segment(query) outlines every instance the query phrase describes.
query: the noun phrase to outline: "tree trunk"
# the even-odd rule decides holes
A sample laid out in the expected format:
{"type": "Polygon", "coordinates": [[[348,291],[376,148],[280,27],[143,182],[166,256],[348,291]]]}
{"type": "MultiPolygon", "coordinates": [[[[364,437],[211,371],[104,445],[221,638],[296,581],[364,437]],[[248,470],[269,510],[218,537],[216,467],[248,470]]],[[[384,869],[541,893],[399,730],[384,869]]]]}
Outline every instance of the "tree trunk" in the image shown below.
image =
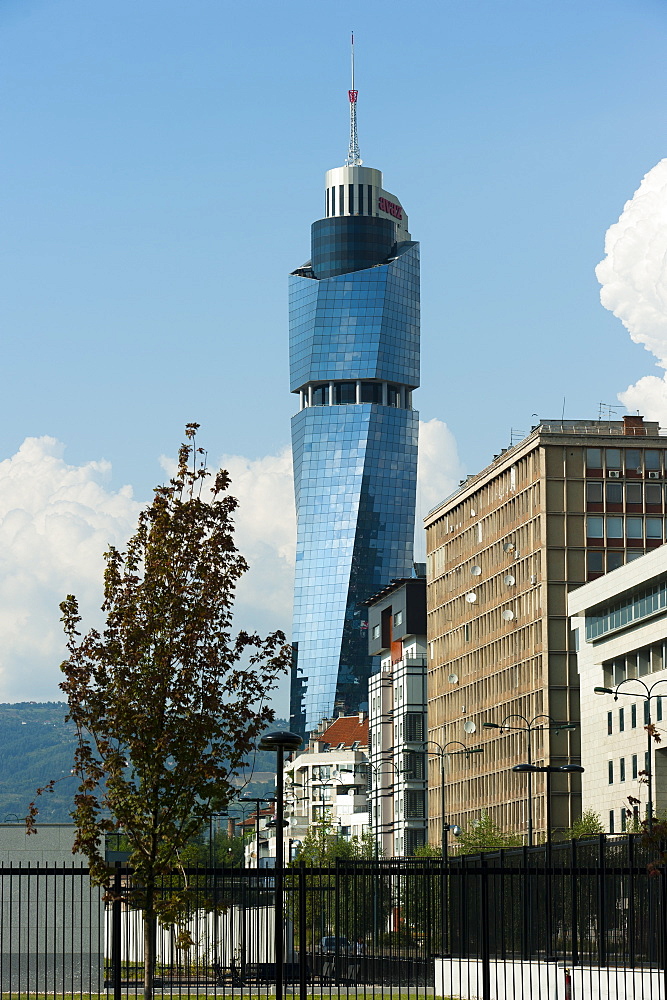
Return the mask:
{"type": "Polygon", "coordinates": [[[154,892],[151,887],[146,893],[146,904],[144,912],[144,1000],[153,1000],[153,984],[155,961],[155,918],[153,906],[154,898],[154,892]]]}

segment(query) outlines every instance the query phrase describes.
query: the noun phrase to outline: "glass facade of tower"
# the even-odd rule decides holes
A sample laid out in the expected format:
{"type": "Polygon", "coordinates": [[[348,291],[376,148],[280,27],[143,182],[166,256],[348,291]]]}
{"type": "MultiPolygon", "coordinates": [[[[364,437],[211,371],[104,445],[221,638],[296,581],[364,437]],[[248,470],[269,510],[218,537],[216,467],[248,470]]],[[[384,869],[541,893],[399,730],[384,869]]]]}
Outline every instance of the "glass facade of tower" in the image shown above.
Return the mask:
{"type": "Polygon", "coordinates": [[[367,652],[367,610],[359,605],[393,579],[412,576],[417,456],[418,415],[412,408],[412,391],[419,383],[419,247],[412,241],[397,242],[393,220],[370,216],[319,220],[312,227],[312,259],[290,277],[290,359],[292,392],[299,392],[300,410],[291,421],[297,517],[297,541],[293,636],[294,654],[291,695],[291,729],[305,734],[339,709],[348,713],[366,709],[371,661],[367,652]]]}

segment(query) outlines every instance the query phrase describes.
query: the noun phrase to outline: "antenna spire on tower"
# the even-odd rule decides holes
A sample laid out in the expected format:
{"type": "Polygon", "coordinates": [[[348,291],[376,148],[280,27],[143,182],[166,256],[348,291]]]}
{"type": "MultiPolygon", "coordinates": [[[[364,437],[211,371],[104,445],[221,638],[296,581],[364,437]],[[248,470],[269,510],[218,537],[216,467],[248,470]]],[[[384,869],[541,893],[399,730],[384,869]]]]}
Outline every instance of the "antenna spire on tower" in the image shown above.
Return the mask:
{"type": "Polygon", "coordinates": [[[352,31],[351,38],[351,88],[348,92],[350,107],[350,140],[348,156],[346,160],[346,166],[357,166],[362,164],[359,148],[357,129],[356,109],[358,92],[355,88],[354,71],[354,36],[352,31]]]}

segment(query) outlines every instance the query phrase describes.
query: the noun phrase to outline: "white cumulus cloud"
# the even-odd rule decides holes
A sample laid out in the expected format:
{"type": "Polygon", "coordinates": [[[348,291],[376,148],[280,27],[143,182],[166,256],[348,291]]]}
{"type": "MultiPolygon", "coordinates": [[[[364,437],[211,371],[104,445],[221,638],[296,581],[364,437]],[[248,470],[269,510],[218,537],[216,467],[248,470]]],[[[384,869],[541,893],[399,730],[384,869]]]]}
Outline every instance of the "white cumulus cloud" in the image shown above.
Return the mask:
{"type": "MultiPolygon", "coordinates": [[[[61,699],[59,665],[65,653],[58,606],[68,592],[78,595],[85,629],[101,623],[103,553],[111,543],[122,549],[134,531],[141,506],[128,486],[116,491],[109,489],[111,466],[105,461],[93,461],[75,467],[64,460],[64,445],[50,437],[27,438],[16,454],[0,462],[0,701],[61,699]]],[[[249,562],[250,570],[238,584],[234,626],[264,633],[280,628],[289,635],[291,626],[295,536],[295,521],[291,452],[287,447],[277,454],[251,459],[238,455],[223,455],[217,464],[230,472],[232,493],[240,501],[235,516],[237,546],[249,562]]],[[[449,494],[461,477],[454,438],[445,424],[436,419],[421,423],[416,534],[418,559],[424,559],[423,514],[449,494]]],[[[287,712],[287,679],[274,700],[279,714],[287,712]]],[[[161,462],[168,475],[174,472],[173,460],[162,458],[161,462]]]]}
{"type": "Polygon", "coordinates": [[[454,436],[445,423],[435,417],[429,421],[420,421],[419,436],[419,450],[417,488],[417,511],[415,537],[415,554],[417,561],[425,561],[425,535],[423,519],[429,511],[436,506],[456,488],[463,474],[454,436]]]}
{"type": "MultiPolygon", "coordinates": [[[[602,287],[600,295],[602,304],[621,320],[635,342],[641,344],[656,357],[658,366],[667,370],[667,159],[663,159],[645,175],[637,191],[625,205],[619,220],[608,229],[605,240],[605,258],[596,269],[596,275],[602,287]]],[[[631,411],[637,410],[649,418],[667,424],[667,376],[647,375],[618,395],[619,399],[631,411]]]]}
{"type": "Polygon", "coordinates": [[[64,462],[64,446],[52,437],[27,438],[16,454],[0,463],[0,701],[41,700],[61,700],[58,684],[62,678],[58,668],[65,653],[59,604],[69,592],[77,594],[87,622],[93,618],[97,624],[102,596],[103,553],[110,543],[122,546],[131,533],[140,508],[128,486],[114,492],[105,487],[111,472],[109,464],[102,461],[73,466],[64,462]]]}

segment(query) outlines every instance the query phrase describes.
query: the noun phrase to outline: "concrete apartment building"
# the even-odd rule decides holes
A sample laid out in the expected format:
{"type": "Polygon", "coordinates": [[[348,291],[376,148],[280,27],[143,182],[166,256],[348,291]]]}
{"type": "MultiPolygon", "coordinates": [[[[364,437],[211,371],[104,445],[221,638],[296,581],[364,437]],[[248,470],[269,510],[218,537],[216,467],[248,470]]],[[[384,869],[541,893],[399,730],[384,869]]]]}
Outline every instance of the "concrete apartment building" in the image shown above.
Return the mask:
{"type": "Polygon", "coordinates": [[[285,797],[290,820],[290,836],[303,839],[309,828],[324,827],[346,840],[356,837],[361,838],[370,828],[367,792],[369,723],[367,715],[361,712],[351,716],[341,716],[335,720],[324,720],[311,736],[307,748],[285,766],[285,797]]]}
{"type": "Polygon", "coordinates": [[[606,830],[611,833],[625,832],[635,815],[645,818],[648,795],[647,773],[652,775],[653,811],[663,815],[667,809],[667,749],[664,745],[667,711],[667,547],[662,547],[574,591],[569,598],[569,609],[577,636],[582,725],[581,734],[582,762],[586,769],[582,779],[582,807],[599,813],[606,830]],[[664,743],[658,744],[650,738],[645,728],[650,722],[655,725],[664,743]],[[597,686],[619,691],[618,698],[594,693],[597,686]]]}
{"type": "Polygon", "coordinates": [[[394,581],[366,603],[368,607],[369,653],[379,659],[379,670],[369,678],[369,793],[373,832],[381,852],[386,857],[412,856],[417,848],[426,843],[426,723],[426,579],[422,576],[394,581]]]}
{"type": "MultiPolygon", "coordinates": [[[[499,723],[515,713],[530,720],[544,713],[559,721],[579,721],[579,682],[573,637],[568,624],[567,593],[663,543],[666,438],[660,437],[658,425],[630,415],[621,421],[543,421],[520,443],[500,453],[486,469],[462,482],[458,490],[427,516],[428,737],[443,747],[452,740],[484,748],[483,754],[449,757],[446,820],[468,827],[485,809],[505,831],[527,832],[527,775],[512,773],[512,766],[527,761],[527,738],[524,732],[483,728],[485,722],[499,723]]],[[[534,764],[579,764],[580,735],[579,731],[535,731],[531,737],[534,764]]],[[[550,820],[554,829],[569,827],[582,808],[579,777],[553,775],[550,820]]],[[[436,760],[429,789],[429,840],[438,843],[442,821],[436,760]]],[[[533,816],[536,839],[545,833],[546,819],[544,774],[533,779],[533,816]]],[[[523,728],[521,718],[511,722],[523,728]]]]}

